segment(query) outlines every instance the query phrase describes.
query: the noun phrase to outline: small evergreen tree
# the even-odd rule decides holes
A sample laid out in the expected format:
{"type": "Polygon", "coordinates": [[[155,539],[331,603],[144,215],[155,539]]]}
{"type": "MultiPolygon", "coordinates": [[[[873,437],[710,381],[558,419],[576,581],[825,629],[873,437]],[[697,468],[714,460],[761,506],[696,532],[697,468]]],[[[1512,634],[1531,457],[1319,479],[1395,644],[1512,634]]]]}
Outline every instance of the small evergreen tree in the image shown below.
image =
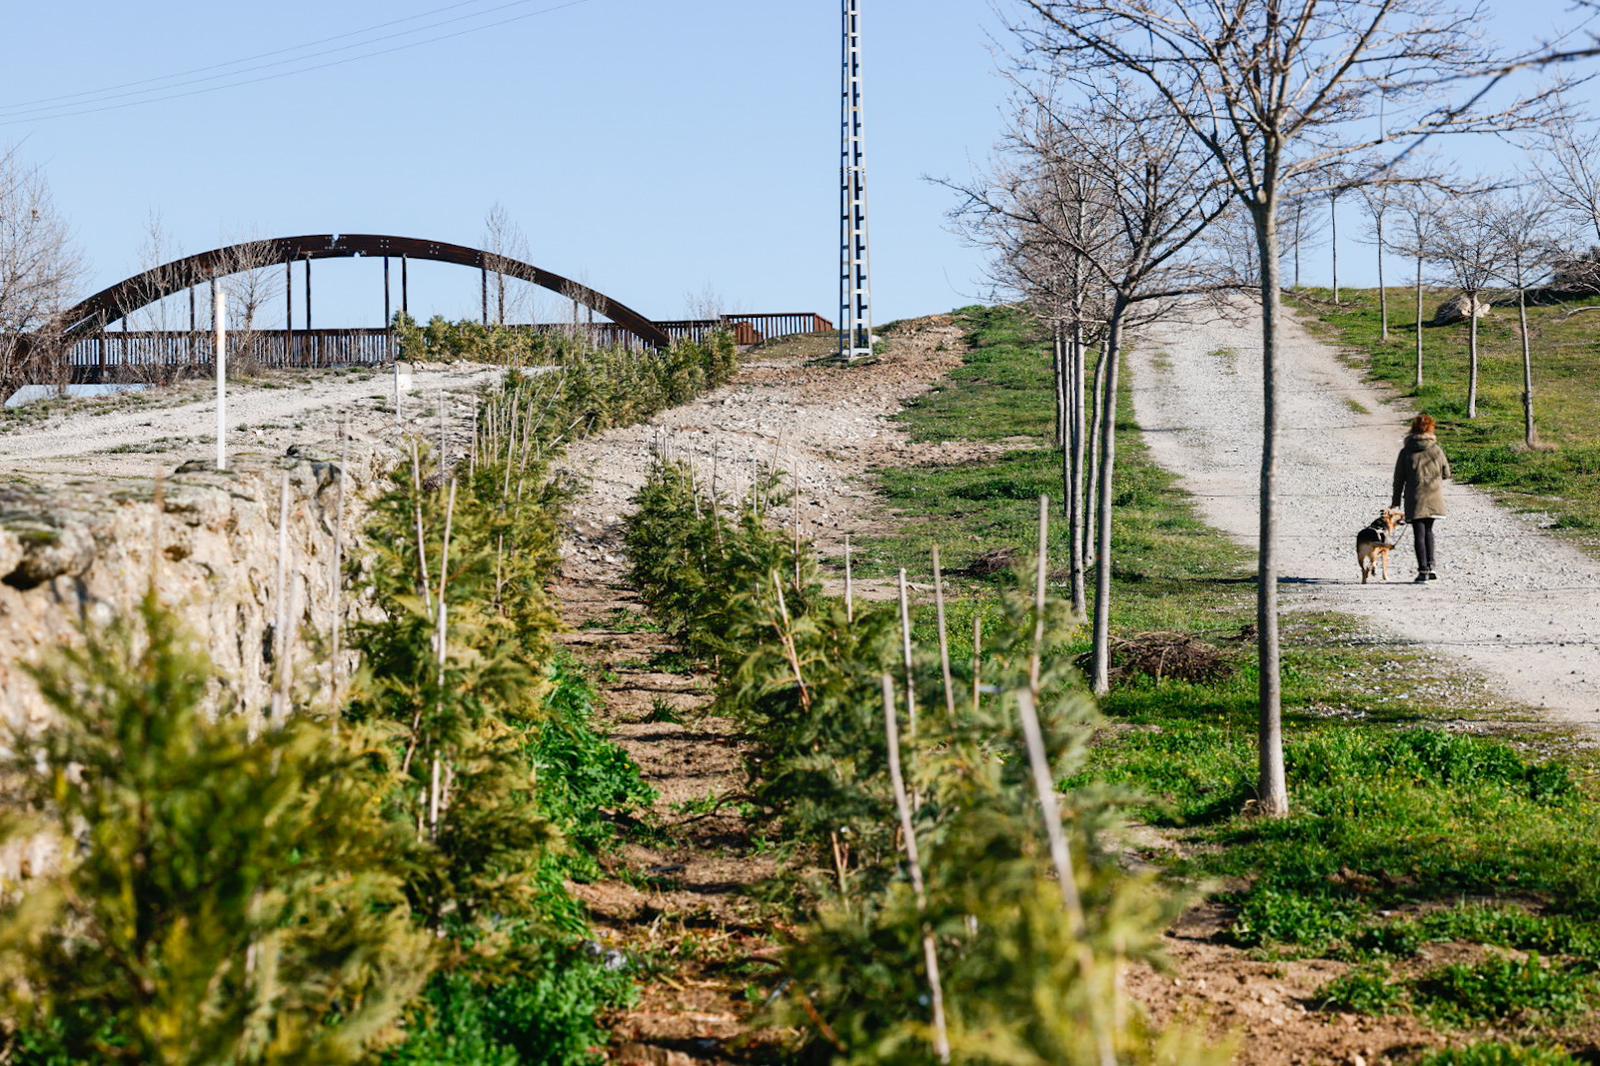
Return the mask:
{"type": "Polygon", "coordinates": [[[58,721],[39,738],[14,740],[7,770],[30,816],[10,824],[11,835],[44,833],[60,847],[51,871],[28,883],[0,912],[0,980],[18,1027],[7,1039],[17,1060],[37,1062],[236,1063],[341,1063],[361,1061],[401,1037],[398,1022],[431,971],[431,939],[414,927],[398,869],[411,848],[380,810],[389,776],[367,733],[348,731],[342,743],[305,717],[253,739],[242,714],[208,715],[203,706],[212,668],[150,594],[134,616],[85,633],[85,643],[32,672],[58,721]]]}

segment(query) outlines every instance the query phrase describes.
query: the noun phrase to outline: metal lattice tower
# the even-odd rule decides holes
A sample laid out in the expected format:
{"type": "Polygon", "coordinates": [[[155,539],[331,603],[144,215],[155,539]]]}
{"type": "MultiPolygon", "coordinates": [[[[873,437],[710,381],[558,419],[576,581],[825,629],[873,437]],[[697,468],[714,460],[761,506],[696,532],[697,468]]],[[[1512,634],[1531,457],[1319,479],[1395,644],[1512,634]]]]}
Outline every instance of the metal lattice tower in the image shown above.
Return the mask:
{"type": "Polygon", "coordinates": [[[839,337],[841,360],[846,362],[872,355],[871,270],[865,154],[861,49],[860,0],[842,0],[843,23],[841,213],[841,259],[839,337]]]}

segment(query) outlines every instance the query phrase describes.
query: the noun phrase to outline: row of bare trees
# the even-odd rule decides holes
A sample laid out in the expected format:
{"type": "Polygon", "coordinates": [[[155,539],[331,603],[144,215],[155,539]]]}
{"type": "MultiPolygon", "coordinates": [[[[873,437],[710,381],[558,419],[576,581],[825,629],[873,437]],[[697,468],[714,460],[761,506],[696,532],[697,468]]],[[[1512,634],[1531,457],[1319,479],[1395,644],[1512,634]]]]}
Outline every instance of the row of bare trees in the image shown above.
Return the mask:
{"type": "MultiPolygon", "coordinates": [[[[1516,97],[1506,91],[1513,72],[1591,54],[1593,48],[1503,54],[1483,41],[1478,7],[1429,0],[1016,0],[1011,29],[1018,44],[1010,69],[1021,99],[990,172],[962,186],[958,221],[994,254],[997,281],[1017,294],[1055,337],[1057,431],[1071,538],[1073,603],[1085,609],[1087,563],[1092,555],[1095,580],[1093,686],[1103,693],[1108,681],[1116,410],[1120,356],[1130,330],[1195,295],[1248,290],[1259,305],[1263,355],[1257,627],[1259,647],[1259,809],[1272,817],[1289,811],[1282,738],[1277,464],[1283,263],[1314,235],[1305,215],[1358,189],[1385,220],[1391,208],[1411,221],[1410,188],[1447,188],[1445,175],[1431,173],[1415,148],[1438,135],[1531,130],[1558,112],[1559,84],[1516,97]],[[1093,425],[1085,425],[1090,359],[1095,363],[1093,425]]],[[[1435,256],[1468,215],[1430,213],[1414,224],[1435,256]]],[[[1495,215],[1495,240],[1510,241],[1509,207],[1495,215]]],[[[1525,293],[1536,261],[1530,250],[1516,284],[1525,293]]]]}
{"type": "Polygon", "coordinates": [[[55,207],[41,172],[24,164],[15,148],[0,148],[0,394],[10,392],[8,387],[23,383],[38,370],[51,345],[38,343],[33,335],[47,333],[69,299],[82,273],[82,263],[70,240],[68,229],[55,207]]]}

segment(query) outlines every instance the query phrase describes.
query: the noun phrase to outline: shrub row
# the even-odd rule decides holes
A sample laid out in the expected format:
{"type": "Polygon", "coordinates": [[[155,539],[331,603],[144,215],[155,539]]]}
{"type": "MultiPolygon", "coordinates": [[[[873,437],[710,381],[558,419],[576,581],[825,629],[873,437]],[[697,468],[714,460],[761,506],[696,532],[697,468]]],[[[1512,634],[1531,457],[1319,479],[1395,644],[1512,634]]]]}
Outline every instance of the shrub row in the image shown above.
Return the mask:
{"type": "Polygon", "coordinates": [[[214,671],[150,592],[137,615],[85,633],[83,648],[62,653],[35,673],[59,724],[12,747],[5,771],[23,802],[4,827],[13,842],[54,843],[55,861],[0,902],[0,972],[7,1062],[73,1063],[588,1063],[603,1040],[598,1015],[630,995],[630,981],[588,944],[585,918],[563,884],[598,873],[597,856],[614,840],[613,815],[651,800],[635,765],[592,727],[592,691],[572,663],[554,652],[555,610],[547,589],[559,562],[560,516],[571,490],[549,465],[565,439],[652,412],[730,375],[732,346],[722,343],[665,353],[563,352],[559,373],[511,374],[481,401],[478,439],[452,463],[415,443],[370,511],[366,554],[347,573],[378,609],[349,630],[362,665],[340,707],[305,676],[286,720],[262,724],[258,708],[206,709],[214,671]]]}
{"type": "Polygon", "coordinates": [[[1099,1063],[1109,1048],[1121,1062],[1208,1062],[1218,1058],[1183,1032],[1155,1033],[1120,998],[1116,975],[1126,960],[1151,956],[1173,905],[1152,883],[1123,874],[1100,845],[1117,814],[1112,797],[1090,785],[1060,797],[1078,904],[1069,903],[1055,875],[1019,719],[1019,694],[1035,694],[1052,775],[1060,781],[1080,766],[1097,717],[1068,661],[1043,661],[1033,681],[1036,650],[1061,645],[1065,605],[1046,602],[1042,624],[1023,581],[1005,600],[1003,624],[984,635],[983,662],[956,667],[950,692],[938,657],[917,656],[912,671],[916,716],[905,711],[905,670],[894,609],[845,602],[824,592],[812,550],[766,525],[779,489],[767,481],[736,503],[712,498],[685,464],[658,458],[637,500],[627,539],[634,583],[664,627],[719,670],[719,709],[738,720],[754,746],[749,769],[755,796],[796,838],[811,861],[800,930],[786,952],[787,979],[777,1018],[805,1032],[804,1060],[874,1063],[927,1063],[936,1048],[925,940],[934,944],[951,1048],[961,1062],[1099,1063]],[[886,674],[896,679],[901,744],[920,863],[914,876],[904,852],[891,780],[883,687],[886,674]],[[974,699],[973,669],[980,669],[982,685],[974,699]]]}

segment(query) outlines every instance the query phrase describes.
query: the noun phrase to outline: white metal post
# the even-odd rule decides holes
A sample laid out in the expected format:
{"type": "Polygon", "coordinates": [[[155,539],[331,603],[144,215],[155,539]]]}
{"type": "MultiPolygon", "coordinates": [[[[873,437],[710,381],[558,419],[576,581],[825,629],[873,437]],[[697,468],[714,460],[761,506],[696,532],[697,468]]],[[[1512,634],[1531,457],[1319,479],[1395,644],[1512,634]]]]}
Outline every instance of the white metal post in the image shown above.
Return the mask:
{"type": "Polygon", "coordinates": [[[214,359],[216,378],[216,469],[224,472],[227,468],[227,450],[226,445],[227,423],[226,368],[227,353],[226,293],[214,279],[211,283],[212,295],[214,359]]]}

